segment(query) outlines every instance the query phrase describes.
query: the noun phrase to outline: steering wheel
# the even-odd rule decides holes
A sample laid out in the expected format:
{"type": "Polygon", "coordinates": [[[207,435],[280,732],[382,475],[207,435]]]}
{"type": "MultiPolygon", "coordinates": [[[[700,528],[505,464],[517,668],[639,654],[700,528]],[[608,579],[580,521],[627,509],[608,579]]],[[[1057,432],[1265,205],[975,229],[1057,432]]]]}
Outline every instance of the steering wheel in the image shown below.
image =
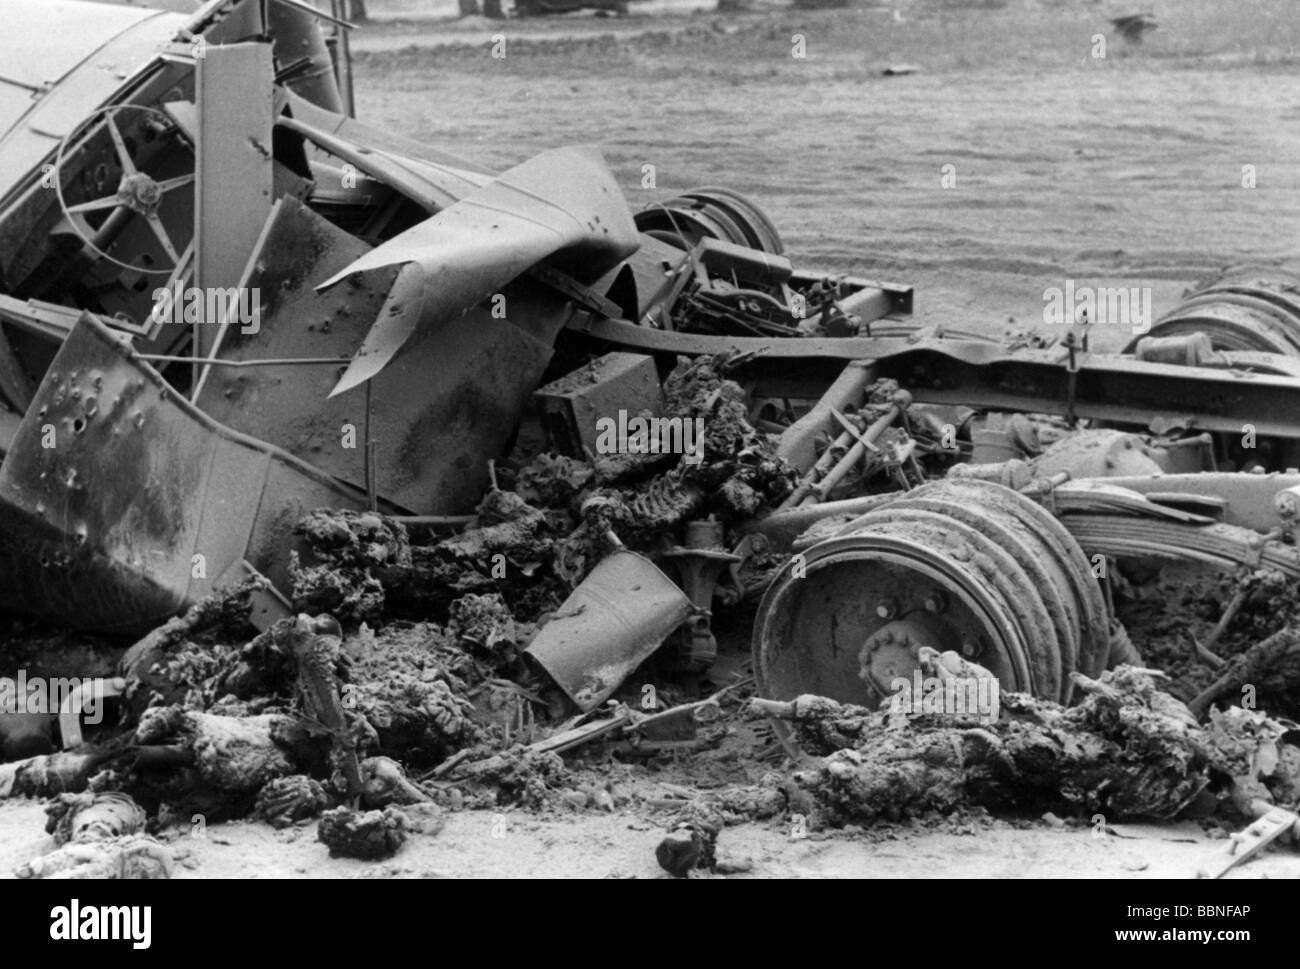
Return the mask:
{"type": "Polygon", "coordinates": [[[159,181],[139,169],[133,160],[114,117],[119,112],[129,110],[155,115],[170,126],[174,123],[162,110],[144,105],[122,104],[101,107],[89,115],[85,121],[61,140],[51,175],[61,209],[74,231],[93,252],[119,267],[146,274],[169,275],[182,260],[181,254],[188,244],[176,247],[157,212],[165,195],[196,180],[195,172],[159,181]],[[117,191],[112,195],[69,206],[64,197],[61,174],[67,147],[100,116],[111,138],[122,174],[117,191]],[[123,262],[98,247],[93,240],[95,230],[85,218],[86,213],[111,210],[107,221],[138,216],[146,221],[162,249],[171,261],[166,268],[152,269],[123,262]]]}

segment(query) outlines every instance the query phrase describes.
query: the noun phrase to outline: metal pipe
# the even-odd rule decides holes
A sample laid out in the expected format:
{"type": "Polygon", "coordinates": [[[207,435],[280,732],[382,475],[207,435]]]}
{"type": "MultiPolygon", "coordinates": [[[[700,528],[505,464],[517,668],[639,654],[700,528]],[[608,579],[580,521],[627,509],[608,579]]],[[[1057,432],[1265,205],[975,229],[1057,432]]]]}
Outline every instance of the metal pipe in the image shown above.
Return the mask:
{"type": "Polygon", "coordinates": [[[98,694],[100,699],[120,695],[125,691],[127,684],[123,677],[84,679],[67,694],[60,708],[58,717],[61,737],[64,749],[70,749],[81,745],[83,741],[80,719],[87,697],[87,693],[98,694]]]}
{"type": "Polygon", "coordinates": [[[890,405],[883,415],[871,424],[856,441],[850,449],[825,475],[800,502],[804,505],[820,501],[841,481],[887,428],[893,423],[902,412],[905,405],[901,402],[890,405]]]}
{"type": "Polygon", "coordinates": [[[410,525],[416,525],[438,527],[458,527],[467,525],[476,519],[476,515],[398,515],[388,516],[391,520],[410,525]]]}
{"type": "Polygon", "coordinates": [[[843,410],[859,405],[864,398],[868,386],[874,378],[874,371],[870,366],[859,363],[849,363],[808,412],[783,431],[777,446],[777,454],[797,467],[805,470],[815,464],[815,441],[817,436],[833,426],[830,412],[834,407],[843,410]]]}
{"type": "Polygon", "coordinates": [[[364,459],[364,475],[369,511],[374,512],[378,510],[377,487],[375,469],[376,442],[372,439],[371,422],[371,391],[373,384],[372,380],[365,383],[365,416],[364,439],[365,452],[364,459]]]}
{"type": "Polygon", "coordinates": [[[817,480],[831,468],[835,461],[835,454],[850,446],[854,437],[845,430],[829,444],[817,461],[787,498],[778,507],[778,511],[797,506],[813,489],[817,480]]]}
{"type": "Polygon", "coordinates": [[[138,354],[138,359],[153,362],[192,362],[198,365],[207,365],[240,368],[238,367],[290,365],[346,365],[352,362],[351,358],[277,358],[239,361],[216,358],[197,358],[193,357],[155,354],[138,354]]]}
{"type": "MultiPolygon", "coordinates": [[[[349,30],[340,24],[335,24],[335,39],[337,82],[344,112],[350,117],[355,117],[355,102],[349,30]]],[[[333,0],[336,8],[340,8],[344,20],[351,19],[351,0],[333,0]]]]}
{"type": "Polygon", "coordinates": [[[321,10],[311,14],[297,6],[276,2],[268,6],[268,31],[272,39],[277,60],[282,65],[308,60],[311,67],[297,73],[284,86],[320,107],[336,113],[344,113],[346,106],[336,72],[336,66],[326,42],[325,34],[317,18],[332,19],[321,10]]]}

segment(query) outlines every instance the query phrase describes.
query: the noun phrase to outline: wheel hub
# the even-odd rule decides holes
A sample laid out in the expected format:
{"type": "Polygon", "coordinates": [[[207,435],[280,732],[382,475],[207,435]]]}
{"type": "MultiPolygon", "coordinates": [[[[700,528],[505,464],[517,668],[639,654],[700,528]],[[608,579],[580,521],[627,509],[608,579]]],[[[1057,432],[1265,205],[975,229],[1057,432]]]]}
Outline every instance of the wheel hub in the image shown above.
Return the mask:
{"type": "Polygon", "coordinates": [[[910,681],[915,670],[920,668],[920,651],[923,646],[942,652],[943,643],[934,631],[911,619],[903,619],[887,623],[866,639],[859,654],[860,678],[883,696],[892,694],[894,681],[900,678],[910,681]]]}
{"type": "Polygon", "coordinates": [[[142,171],[124,175],[119,184],[117,194],[122,203],[137,213],[148,215],[155,210],[162,196],[161,189],[155,180],[142,171]]]}

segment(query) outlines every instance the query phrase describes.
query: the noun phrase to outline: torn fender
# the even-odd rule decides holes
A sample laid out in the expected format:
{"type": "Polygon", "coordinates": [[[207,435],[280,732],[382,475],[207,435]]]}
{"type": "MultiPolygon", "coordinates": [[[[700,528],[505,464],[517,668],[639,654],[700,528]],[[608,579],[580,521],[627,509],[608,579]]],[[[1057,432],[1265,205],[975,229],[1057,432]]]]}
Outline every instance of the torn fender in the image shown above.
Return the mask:
{"type": "MultiPolygon", "coordinates": [[[[488,460],[504,452],[552,356],[552,345],[573,309],[559,295],[525,276],[503,290],[515,312],[513,321],[498,319],[481,306],[446,323],[439,339],[420,342],[360,390],[327,399],[344,366],[214,367],[205,375],[195,403],[215,420],[296,455],[322,471],[360,487],[365,483],[367,428],[374,445],[371,466],[377,493],[417,514],[455,514],[472,511],[489,484],[488,460]],[[345,444],[347,427],[356,439],[345,444]]],[[[230,361],[306,358],[348,360],[357,352],[376,318],[402,297],[391,269],[358,276],[358,282],[318,293],[312,284],[360,258],[371,248],[292,198],[280,199],[240,285],[245,291],[262,293],[258,326],[226,326],[215,354],[230,361]]]]}
{"type": "MultiPolygon", "coordinates": [[[[597,149],[586,147],[569,147],[546,152],[518,166],[434,216],[377,247],[320,285],[323,291],[353,274],[394,266],[403,266],[392,297],[332,393],[336,395],[364,383],[387,365],[403,347],[432,333],[442,324],[488,298],[533,265],[543,261],[585,283],[593,282],[637,249],[640,240],[628,206],[597,149]]],[[[508,320],[510,307],[502,308],[508,320]]]]}

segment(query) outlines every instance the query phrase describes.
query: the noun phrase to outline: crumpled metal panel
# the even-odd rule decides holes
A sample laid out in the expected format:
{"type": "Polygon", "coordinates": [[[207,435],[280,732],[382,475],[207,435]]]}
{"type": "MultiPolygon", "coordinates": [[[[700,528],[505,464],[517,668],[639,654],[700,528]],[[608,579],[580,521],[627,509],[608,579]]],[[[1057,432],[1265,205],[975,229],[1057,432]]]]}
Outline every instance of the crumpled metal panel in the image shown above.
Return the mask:
{"type": "Polygon", "coordinates": [[[539,631],[524,656],[543,670],[580,710],[587,713],[600,705],[631,675],[694,610],[691,601],[676,584],[645,557],[626,549],[618,549],[602,559],[539,631]]]}
{"type": "MultiPolygon", "coordinates": [[[[379,495],[417,513],[450,514],[471,510],[488,484],[487,461],[503,452],[551,357],[553,340],[572,312],[566,301],[539,285],[524,280],[507,290],[512,320],[494,319],[488,309],[477,307],[446,325],[446,338],[422,342],[379,375],[371,389],[371,433],[376,442],[375,479],[379,495]]],[[[261,322],[255,334],[230,325],[216,354],[228,360],[279,359],[348,359],[355,353],[376,317],[391,310],[393,269],[362,276],[353,283],[318,294],[311,283],[363,257],[368,247],[292,198],[279,201],[244,287],[261,293],[261,322]]],[[[212,367],[204,379],[197,405],[215,419],[285,449],[318,467],[359,486],[364,485],[365,388],[327,399],[342,367],[319,366],[212,367]],[[352,426],[351,446],[344,446],[343,425],[352,426]]]]}
{"type": "Polygon", "coordinates": [[[306,511],[322,506],[364,508],[364,495],[280,450],[218,424],[184,400],[114,332],[90,314],[83,315],[48,370],[0,472],[0,606],[55,618],[80,628],[129,631],[148,629],[207,592],[242,558],[278,584],[287,585],[288,552],[295,544],[289,530],[306,511]]]}
{"type": "MultiPolygon", "coordinates": [[[[571,147],[545,152],[516,167],[436,215],[379,246],[319,285],[322,290],[335,286],[350,275],[402,265],[404,297],[389,313],[382,313],[333,393],[339,394],[359,386],[389,364],[403,348],[438,331],[448,343],[447,325],[460,314],[496,293],[530,267],[543,261],[585,283],[592,282],[636,250],[640,240],[629,208],[598,150],[588,147],[571,147]]],[[[507,302],[507,317],[516,314],[507,302]]]]}

